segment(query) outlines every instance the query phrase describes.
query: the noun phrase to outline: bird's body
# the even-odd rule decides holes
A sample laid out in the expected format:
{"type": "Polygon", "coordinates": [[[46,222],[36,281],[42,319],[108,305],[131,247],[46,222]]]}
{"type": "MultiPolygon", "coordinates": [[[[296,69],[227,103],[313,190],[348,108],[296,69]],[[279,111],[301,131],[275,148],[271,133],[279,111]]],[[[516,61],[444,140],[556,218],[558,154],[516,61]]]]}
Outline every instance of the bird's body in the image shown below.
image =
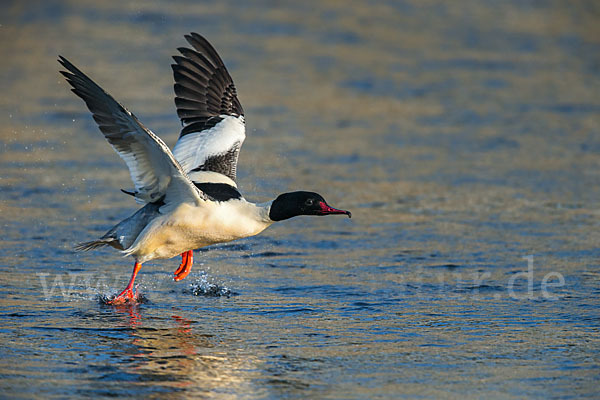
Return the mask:
{"type": "Polygon", "coordinates": [[[222,61],[212,46],[201,36],[193,33],[185,37],[194,49],[180,48],[181,56],[175,56],[174,73],[177,112],[184,126],[172,153],[161,139],[141,124],[138,119],[65,58],[60,57],[59,61],[68,71],[61,71],[73,88],[73,92],[85,101],[101,131],[128,166],[135,188],[133,192],[125,191],[144,206],[131,216],[120,222],[99,239],[77,245],[77,250],[88,250],[107,245],[135,258],[134,270],[128,286],[114,301],[119,302],[133,298],[133,283],[142,263],[155,259],[166,259],[182,254],[182,263],[175,272],[175,281],[181,280],[190,273],[194,250],[212,244],[226,242],[258,234],[275,222],[301,215],[351,214],[347,211],[331,208],[320,195],[310,192],[298,192],[284,193],[268,203],[255,204],[246,200],[237,189],[236,176],[238,154],[245,138],[245,121],[242,107],[238,99],[233,82],[222,61]]]}
{"type": "Polygon", "coordinates": [[[218,243],[227,242],[246,237],[253,236],[261,232],[273,223],[268,216],[265,208],[255,205],[243,199],[224,202],[210,202],[197,206],[188,203],[184,203],[165,215],[159,215],[148,222],[131,246],[123,252],[128,255],[132,255],[142,263],[150,260],[170,258],[192,249],[196,249],[218,243]]]}

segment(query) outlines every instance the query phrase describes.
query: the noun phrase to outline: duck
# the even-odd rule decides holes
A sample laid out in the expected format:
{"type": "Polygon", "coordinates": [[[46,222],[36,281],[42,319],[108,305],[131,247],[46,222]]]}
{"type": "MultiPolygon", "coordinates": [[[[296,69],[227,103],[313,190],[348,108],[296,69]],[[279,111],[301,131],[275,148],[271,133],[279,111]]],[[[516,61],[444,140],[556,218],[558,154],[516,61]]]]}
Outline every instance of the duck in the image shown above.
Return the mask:
{"type": "Polygon", "coordinates": [[[245,138],[245,116],[233,81],[220,56],[206,38],[195,32],[184,36],[191,47],[180,47],[172,65],[176,110],[183,127],[172,152],[162,139],[141,123],[139,119],[67,59],[59,55],[57,60],[65,70],[60,70],[74,93],[84,101],[103,135],[127,166],[134,185],[134,190],[121,190],[134,198],[141,208],[117,224],[98,239],[77,244],[75,250],[84,252],[109,245],[135,260],[131,277],[125,289],[109,299],[108,304],[119,304],[136,301],[137,292],[134,288],[136,277],[144,263],[156,259],[168,259],[181,255],[181,263],[174,272],[173,281],[181,281],[190,273],[193,263],[193,251],[203,247],[257,235],[274,223],[300,216],[346,215],[351,218],[351,212],[331,207],[320,194],[309,191],[286,192],[267,202],[258,204],[247,200],[238,189],[236,176],[239,153],[245,138]]]}

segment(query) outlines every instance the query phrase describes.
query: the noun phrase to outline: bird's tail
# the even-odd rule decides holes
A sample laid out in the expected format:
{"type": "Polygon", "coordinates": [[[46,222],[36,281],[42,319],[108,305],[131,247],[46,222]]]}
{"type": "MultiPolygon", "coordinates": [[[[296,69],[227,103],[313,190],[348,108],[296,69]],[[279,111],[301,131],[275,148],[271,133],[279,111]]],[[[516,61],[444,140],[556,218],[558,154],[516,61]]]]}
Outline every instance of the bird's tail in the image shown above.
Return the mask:
{"type": "Polygon", "coordinates": [[[113,242],[116,240],[113,238],[103,238],[92,241],[79,243],[74,246],[74,250],[77,251],[87,251],[95,249],[100,247],[113,245],[113,242]]]}

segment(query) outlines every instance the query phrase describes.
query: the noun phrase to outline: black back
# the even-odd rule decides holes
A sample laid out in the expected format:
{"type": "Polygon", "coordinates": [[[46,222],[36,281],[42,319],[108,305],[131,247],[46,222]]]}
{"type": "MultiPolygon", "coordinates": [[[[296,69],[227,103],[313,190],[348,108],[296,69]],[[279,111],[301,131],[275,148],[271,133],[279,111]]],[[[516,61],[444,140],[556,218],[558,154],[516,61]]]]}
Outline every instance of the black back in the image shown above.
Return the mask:
{"type": "Polygon", "coordinates": [[[226,201],[234,199],[240,199],[243,197],[238,190],[234,187],[228,184],[224,183],[201,183],[193,182],[195,186],[199,188],[210,200],[217,201],[226,201]]]}

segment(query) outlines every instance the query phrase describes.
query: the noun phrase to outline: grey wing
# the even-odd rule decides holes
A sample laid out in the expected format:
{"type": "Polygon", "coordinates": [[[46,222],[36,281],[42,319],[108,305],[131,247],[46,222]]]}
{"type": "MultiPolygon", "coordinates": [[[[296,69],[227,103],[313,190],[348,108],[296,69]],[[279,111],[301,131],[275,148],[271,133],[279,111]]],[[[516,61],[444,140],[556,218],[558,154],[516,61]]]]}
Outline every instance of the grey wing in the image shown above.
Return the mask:
{"type": "Polygon", "coordinates": [[[139,120],[94,82],[65,58],[60,57],[59,61],[67,70],[61,72],[73,88],[73,92],[84,100],[104,136],[126,163],[135,186],[135,196],[138,201],[143,203],[154,202],[164,197],[165,204],[175,201],[197,201],[204,198],[203,194],[194,186],[173,156],[170,150],[160,138],[143,126],[139,120]]]}
{"type": "Polygon", "coordinates": [[[184,36],[193,49],[179,48],[180,56],[173,56],[175,62],[172,66],[175,82],[175,102],[178,114],[184,127],[173,150],[174,157],[178,160],[185,172],[210,171],[224,175],[235,181],[239,152],[245,138],[245,125],[243,109],[237,97],[236,89],[232,79],[217,52],[205,38],[195,33],[184,36]]]}

